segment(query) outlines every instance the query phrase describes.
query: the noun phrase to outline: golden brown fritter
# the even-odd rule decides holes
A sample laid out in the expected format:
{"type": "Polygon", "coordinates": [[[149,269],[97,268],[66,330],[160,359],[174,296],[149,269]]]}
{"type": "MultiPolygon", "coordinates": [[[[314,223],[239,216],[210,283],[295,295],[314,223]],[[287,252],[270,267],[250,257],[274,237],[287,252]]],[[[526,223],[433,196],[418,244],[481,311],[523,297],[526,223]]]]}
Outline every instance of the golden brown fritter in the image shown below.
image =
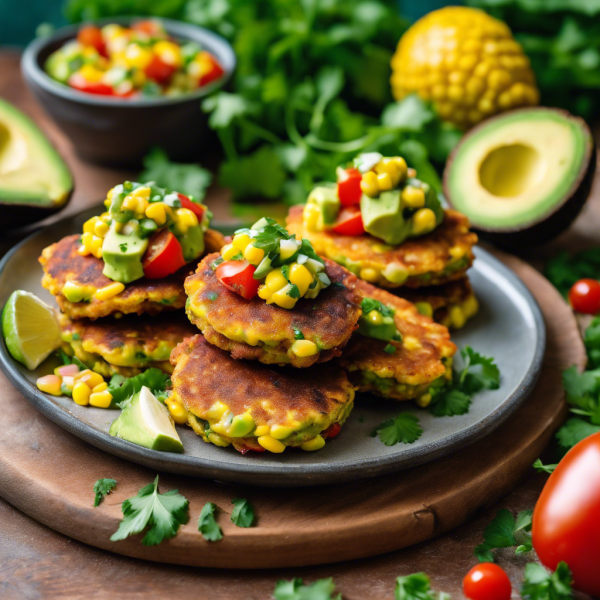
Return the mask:
{"type": "Polygon", "coordinates": [[[428,235],[410,239],[395,247],[385,244],[382,240],[366,234],[361,236],[343,236],[332,231],[316,232],[307,231],[303,225],[303,214],[304,205],[290,207],[286,223],[289,232],[310,240],[316,252],[344,266],[360,278],[385,288],[396,288],[402,286],[414,288],[423,286],[436,285],[462,278],[474,259],[472,248],[477,242],[477,235],[469,230],[469,222],[467,217],[455,211],[446,210],[444,220],[441,225],[428,235]]]}
{"type": "Polygon", "coordinates": [[[395,294],[415,304],[420,312],[433,318],[436,322],[452,329],[460,329],[472,317],[478,312],[478,302],[468,278],[465,277],[459,280],[438,286],[432,286],[414,289],[400,288],[393,290],[395,294]]]}
{"type": "Polygon", "coordinates": [[[420,314],[413,304],[388,292],[358,279],[357,289],[363,296],[377,300],[395,310],[396,327],[403,337],[401,342],[388,342],[397,349],[393,354],[385,352],[387,342],[365,337],[358,334],[353,335],[338,361],[347,370],[351,382],[355,384],[361,392],[371,392],[381,396],[401,400],[421,397],[424,404],[428,400],[424,397],[432,385],[442,385],[451,375],[452,358],[456,351],[456,347],[451,341],[447,328],[434,322],[428,317],[420,314]]]}
{"type": "Polygon", "coordinates": [[[219,282],[211,265],[220,255],[216,253],[203,258],[195,274],[186,279],[185,290],[189,297],[186,307],[190,320],[197,325],[209,342],[231,353],[233,358],[258,360],[266,364],[290,364],[296,367],[308,367],[317,362],[324,362],[340,355],[341,349],[347,342],[356,326],[361,313],[360,304],[361,298],[353,289],[357,280],[355,276],[331,261],[326,261],[326,272],[332,283],[329,287],[321,290],[316,299],[300,298],[293,309],[285,309],[269,303],[257,296],[249,301],[230,291],[219,282]],[[312,356],[299,358],[290,349],[296,339],[296,331],[300,331],[306,340],[314,341],[320,351],[312,356]]]}
{"type": "Polygon", "coordinates": [[[196,331],[183,312],[179,311],[162,314],[154,317],[131,315],[119,319],[105,318],[92,321],[87,319],[71,320],[63,313],[58,317],[62,333],[63,347],[69,355],[74,355],[87,366],[106,377],[114,373],[119,373],[125,376],[133,376],[148,368],[155,367],[170,373],[172,368],[169,358],[173,349],[187,337],[193,335],[196,331]]]}
{"type": "Polygon", "coordinates": [[[308,441],[323,442],[315,439],[335,423],[343,424],[353,407],[354,389],[343,370],[334,363],[312,366],[309,377],[303,370],[264,365],[257,362],[236,361],[226,352],[207,342],[201,334],[184,340],[173,352],[170,359],[174,367],[172,377],[173,388],[172,399],[183,404],[190,414],[188,423],[206,441],[221,446],[232,444],[240,451],[269,449],[274,440],[286,446],[300,446],[308,441]],[[244,436],[234,436],[235,417],[247,419],[250,425],[243,430],[244,436]]]}
{"type": "MultiPolygon", "coordinates": [[[[85,318],[94,319],[118,313],[129,314],[133,313],[154,315],[164,311],[183,309],[186,299],[183,284],[186,276],[192,273],[197,263],[188,264],[175,274],[160,280],[148,280],[144,278],[127,284],[123,292],[108,300],[98,300],[92,297],[95,291],[114,282],[102,274],[105,262],[93,256],[81,256],[77,251],[80,245],[80,236],[76,234],[64,238],[58,242],[44,249],[39,260],[44,270],[42,286],[55,295],[60,309],[74,319],[85,318]],[[91,301],[71,303],[62,293],[63,286],[68,280],[89,290],[91,301]]],[[[221,248],[224,242],[223,236],[218,232],[209,229],[205,234],[206,251],[213,252],[221,248]]]]}

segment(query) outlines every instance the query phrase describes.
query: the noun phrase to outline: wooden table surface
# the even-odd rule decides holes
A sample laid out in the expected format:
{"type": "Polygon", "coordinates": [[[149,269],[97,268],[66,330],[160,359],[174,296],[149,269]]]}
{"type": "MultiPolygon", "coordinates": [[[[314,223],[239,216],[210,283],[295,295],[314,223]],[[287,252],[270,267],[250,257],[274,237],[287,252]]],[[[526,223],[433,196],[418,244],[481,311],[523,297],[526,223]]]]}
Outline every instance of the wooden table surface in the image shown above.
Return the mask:
{"type": "MultiPolygon", "coordinates": [[[[395,577],[422,570],[431,576],[434,589],[445,591],[460,599],[461,578],[475,562],[471,550],[482,541],[483,529],[501,507],[514,511],[533,507],[547,476],[530,471],[519,486],[498,504],[482,511],[469,522],[450,533],[418,546],[379,557],[346,563],[299,569],[270,571],[242,571],[192,568],[156,564],[112,554],[72,540],[36,522],[0,498],[0,598],[135,598],[139,597],[241,599],[255,600],[270,598],[277,579],[301,577],[306,581],[332,576],[345,599],[392,598],[395,577]]],[[[18,69],[19,55],[3,50],[0,54],[0,96],[14,103],[41,125],[68,163],[75,177],[76,189],[70,204],[57,218],[76,213],[95,204],[110,187],[136,174],[86,164],[77,158],[70,143],[45,115],[24,86],[18,69]]],[[[523,255],[537,266],[560,248],[578,249],[598,244],[600,240],[597,225],[600,221],[600,197],[596,186],[591,199],[572,228],[551,244],[523,255]]],[[[520,580],[526,559],[506,550],[499,552],[500,563],[514,582],[520,580]]],[[[211,208],[220,222],[230,221],[227,191],[213,189],[211,208]]],[[[0,243],[5,248],[15,242],[10,233],[3,232],[0,243]]]]}

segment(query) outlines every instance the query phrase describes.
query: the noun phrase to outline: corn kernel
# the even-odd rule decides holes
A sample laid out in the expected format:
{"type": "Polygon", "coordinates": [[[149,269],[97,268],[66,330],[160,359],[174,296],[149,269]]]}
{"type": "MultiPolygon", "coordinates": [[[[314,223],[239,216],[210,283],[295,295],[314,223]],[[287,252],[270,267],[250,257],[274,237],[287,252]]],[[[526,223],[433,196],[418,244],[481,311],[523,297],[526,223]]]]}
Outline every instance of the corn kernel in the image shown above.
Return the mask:
{"type": "Polygon", "coordinates": [[[90,370],[91,369],[87,369],[80,372],[74,376],[75,382],[81,382],[85,383],[92,389],[97,386],[103,383],[104,381],[103,377],[99,374],[90,370]]]}
{"type": "Polygon", "coordinates": [[[450,310],[449,319],[450,317],[450,323],[453,328],[458,329],[462,328],[466,322],[466,318],[464,313],[461,307],[457,306],[453,306],[450,310]]]}
{"type": "Polygon", "coordinates": [[[92,232],[85,232],[81,237],[81,242],[86,248],[91,249],[91,246],[93,238],[94,237],[92,232]]]}
{"type": "Polygon", "coordinates": [[[258,437],[266,435],[268,435],[270,431],[270,427],[267,425],[262,425],[264,426],[259,426],[255,428],[254,434],[258,437]]]}
{"type": "Polygon", "coordinates": [[[231,260],[241,251],[232,244],[228,244],[222,248],[221,251],[221,255],[224,260],[231,260]]]}
{"type": "Polygon", "coordinates": [[[411,351],[414,350],[419,349],[422,347],[421,343],[416,337],[410,336],[405,336],[403,339],[403,345],[406,349],[411,351]]]}
{"type": "Polygon", "coordinates": [[[130,195],[126,196],[123,201],[121,207],[124,210],[129,210],[133,212],[135,212],[137,208],[138,200],[136,197],[130,194],[130,195]]]}
{"type": "Polygon", "coordinates": [[[402,201],[404,205],[410,208],[422,208],[425,204],[425,195],[423,190],[419,188],[409,185],[404,188],[401,195],[402,201]]]}
{"type": "Polygon", "coordinates": [[[91,389],[86,383],[82,382],[77,382],[73,388],[72,395],[73,400],[77,405],[85,406],[89,404],[89,400],[91,393],[91,389]]]}
{"type": "Polygon", "coordinates": [[[288,437],[293,434],[293,429],[290,427],[279,425],[275,425],[270,428],[270,433],[271,437],[276,438],[274,439],[280,440],[284,439],[288,437]]]}
{"type": "Polygon", "coordinates": [[[61,389],[61,378],[56,375],[47,375],[37,379],[36,385],[40,391],[56,396],[60,396],[62,394],[61,389]]]}
{"type": "Polygon", "coordinates": [[[264,284],[259,287],[258,291],[258,295],[261,299],[265,300],[269,300],[270,299],[273,292],[264,284]]]}
{"type": "Polygon", "coordinates": [[[372,310],[368,313],[367,317],[368,321],[373,325],[378,326],[383,324],[383,317],[380,311],[376,310],[372,310]]]}
{"type": "Polygon", "coordinates": [[[268,451],[275,453],[281,453],[285,450],[285,446],[283,443],[269,435],[261,435],[257,440],[260,445],[268,451]]]}
{"type": "Polygon", "coordinates": [[[393,186],[391,177],[389,173],[383,173],[377,176],[377,180],[378,186],[380,191],[387,191],[391,190],[393,186]]]}
{"type": "Polygon", "coordinates": [[[109,408],[112,402],[112,394],[107,390],[97,392],[93,392],[89,397],[89,405],[100,408],[109,408]]]}
{"type": "Polygon", "coordinates": [[[68,376],[73,377],[79,373],[79,367],[74,364],[70,364],[66,365],[63,365],[54,369],[54,374],[60,377],[66,377],[68,376]]]}
{"type": "Polygon", "coordinates": [[[414,235],[419,235],[427,233],[433,230],[436,224],[436,220],[434,212],[430,209],[426,208],[421,208],[413,216],[412,220],[413,220],[412,226],[414,235]]]}
{"type": "Polygon", "coordinates": [[[98,258],[102,257],[101,256],[101,251],[103,243],[103,239],[97,236],[94,236],[91,243],[91,253],[98,258]]]}
{"type": "Polygon", "coordinates": [[[84,64],[78,71],[81,76],[87,81],[93,83],[100,82],[104,74],[102,70],[98,69],[90,64],[84,64]]]}
{"type": "Polygon", "coordinates": [[[278,291],[272,293],[270,300],[270,303],[274,303],[281,307],[286,309],[290,309],[294,307],[296,303],[297,299],[293,298],[287,294],[291,288],[291,285],[287,284],[284,288],[278,291]]]}
{"type": "Polygon", "coordinates": [[[92,392],[95,393],[101,392],[106,390],[108,389],[108,385],[107,383],[103,381],[103,382],[93,387],[92,392]]]}
{"type": "Polygon", "coordinates": [[[187,423],[188,419],[188,412],[185,408],[182,403],[176,400],[169,398],[168,397],[165,401],[170,414],[174,422],[181,425],[187,423]]]}
{"type": "Polygon", "coordinates": [[[417,405],[423,408],[427,407],[431,402],[432,398],[431,394],[427,393],[418,397],[415,401],[417,405]]]}
{"type": "Polygon", "coordinates": [[[378,177],[374,172],[370,171],[363,175],[360,184],[361,189],[363,193],[370,197],[375,197],[379,194],[379,190],[378,177]]]}
{"type": "Polygon", "coordinates": [[[243,437],[250,433],[255,427],[254,421],[251,415],[247,414],[240,415],[236,415],[233,419],[228,431],[228,435],[231,437],[243,437]]]}
{"type": "Polygon", "coordinates": [[[269,272],[266,277],[265,282],[266,287],[273,292],[279,291],[284,287],[288,285],[288,281],[283,274],[280,267],[269,272]]]}
{"type": "Polygon", "coordinates": [[[325,439],[321,435],[317,435],[317,436],[311,439],[304,442],[301,446],[302,449],[306,451],[315,451],[320,449],[324,447],[325,443],[325,439]]]}
{"type": "Polygon", "coordinates": [[[224,414],[228,411],[228,407],[220,401],[216,401],[205,413],[204,417],[205,415],[206,420],[213,421],[220,421],[224,414]]]}
{"type": "Polygon", "coordinates": [[[161,60],[165,63],[176,67],[180,67],[182,63],[181,48],[176,44],[169,41],[158,41],[153,47],[154,53],[159,56],[161,60]]]}
{"type": "Polygon", "coordinates": [[[141,215],[145,215],[145,212],[149,205],[148,201],[142,198],[138,198],[136,207],[135,212],[137,214],[141,215]]]}
{"type": "Polygon", "coordinates": [[[245,234],[239,234],[234,237],[232,241],[232,245],[239,250],[243,252],[251,241],[251,237],[244,233],[245,234]]]}
{"type": "Polygon", "coordinates": [[[290,269],[290,282],[298,287],[301,296],[304,296],[309,287],[313,282],[313,277],[306,267],[295,262],[290,269]]]}
{"type": "Polygon", "coordinates": [[[249,261],[249,263],[256,266],[260,264],[265,255],[264,249],[257,248],[252,244],[248,244],[245,249],[243,253],[245,258],[249,261]]]}
{"type": "Polygon", "coordinates": [[[124,55],[124,59],[128,67],[143,70],[149,65],[152,59],[152,52],[145,48],[144,48],[137,44],[129,44],[125,50],[124,55]]]}
{"type": "Polygon", "coordinates": [[[175,212],[177,219],[179,225],[183,225],[187,229],[194,227],[198,225],[198,219],[195,213],[189,209],[185,208],[177,208],[175,212]]]}
{"type": "Polygon", "coordinates": [[[368,282],[372,282],[373,283],[377,281],[378,279],[378,274],[376,270],[372,268],[363,268],[360,272],[360,279],[362,279],[368,282]]]}
{"type": "Polygon", "coordinates": [[[469,318],[476,314],[479,308],[479,304],[477,298],[473,295],[465,300],[462,305],[462,308],[466,318],[469,318]]]}
{"type": "Polygon", "coordinates": [[[389,263],[381,272],[386,279],[392,283],[397,284],[401,284],[405,282],[409,275],[408,270],[398,263],[389,263]]]}
{"type": "Polygon", "coordinates": [[[296,340],[291,347],[291,351],[298,357],[305,357],[312,356],[318,353],[318,349],[317,345],[313,342],[309,340],[296,340]]]}
{"type": "Polygon", "coordinates": [[[166,222],[166,213],[165,204],[162,202],[156,202],[148,205],[145,211],[145,216],[155,221],[158,227],[163,226],[166,222]]]}
{"type": "Polygon", "coordinates": [[[95,226],[99,221],[99,217],[95,216],[86,221],[83,226],[83,232],[86,233],[94,233],[95,226]]]}
{"type": "Polygon", "coordinates": [[[323,229],[319,227],[321,214],[317,206],[309,203],[305,207],[303,213],[303,224],[306,230],[313,232],[317,232],[323,229]]]}
{"type": "Polygon", "coordinates": [[[93,233],[100,238],[104,238],[109,229],[109,225],[104,221],[99,219],[95,224],[94,227],[93,233]]]}
{"type": "Polygon", "coordinates": [[[71,281],[67,281],[64,285],[61,291],[62,295],[70,302],[75,303],[82,302],[84,295],[84,288],[81,286],[71,281]]]}
{"type": "Polygon", "coordinates": [[[107,300],[121,293],[125,289],[125,285],[120,282],[115,282],[96,291],[94,297],[97,299],[102,301],[107,300]]]}
{"type": "Polygon", "coordinates": [[[465,254],[465,248],[464,248],[460,246],[454,246],[449,249],[449,254],[453,259],[458,260],[462,258],[465,254]]]}
{"type": "Polygon", "coordinates": [[[418,312],[422,315],[430,317],[430,318],[433,317],[433,310],[432,305],[428,302],[418,302],[414,304],[418,312]]]}
{"type": "Polygon", "coordinates": [[[82,256],[88,256],[90,253],[90,251],[86,246],[82,245],[77,249],[78,254],[82,256]]]}

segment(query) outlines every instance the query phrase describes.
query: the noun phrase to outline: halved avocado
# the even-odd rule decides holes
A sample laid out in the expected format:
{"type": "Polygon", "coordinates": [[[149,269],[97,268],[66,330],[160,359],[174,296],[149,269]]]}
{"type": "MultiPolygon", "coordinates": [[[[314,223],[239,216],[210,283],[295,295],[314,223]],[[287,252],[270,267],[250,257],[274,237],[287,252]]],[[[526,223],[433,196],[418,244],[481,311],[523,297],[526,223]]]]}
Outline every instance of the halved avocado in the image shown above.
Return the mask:
{"type": "Polygon", "coordinates": [[[0,98],[0,221],[4,228],[22,226],[42,219],[62,209],[67,203],[73,191],[73,179],[67,165],[39,128],[24,114],[9,103],[0,98]]]}
{"type": "Polygon", "coordinates": [[[512,248],[524,248],[548,241],[566,229],[579,213],[589,194],[596,165],[596,148],[592,134],[587,124],[581,119],[561,110],[537,107],[514,110],[489,119],[466,133],[449,158],[444,173],[444,192],[450,205],[470,218],[472,227],[484,238],[501,246],[512,248]]]}

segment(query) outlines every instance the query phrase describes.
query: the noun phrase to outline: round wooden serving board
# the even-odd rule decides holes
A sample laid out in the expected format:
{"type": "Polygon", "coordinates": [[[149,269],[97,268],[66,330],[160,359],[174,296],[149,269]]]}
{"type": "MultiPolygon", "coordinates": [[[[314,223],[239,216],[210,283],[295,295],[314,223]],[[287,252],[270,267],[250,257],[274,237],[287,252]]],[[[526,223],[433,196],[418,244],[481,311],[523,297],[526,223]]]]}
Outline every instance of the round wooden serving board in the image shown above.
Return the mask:
{"type": "Polygon", "coordinates": [[[66,535],[89,544],[121,554],[156,561],[194,566],[231,568],[264,568],[313,565],[373,556],[424,541],[459,525],[477,510],[507,493],[537,458],[566,412],[561,383],[561,371],[570,365],[585,366],[585,352],[573,313],[552,286],[536,270],[515,258],[503,255],[499,257],[521,277],[540,304],[547,325],[547,347],[542,372],[533,394],[513,416],[490,436],[452,455],[400,473],[327,487],[262,489],[166,474],[160,476],[160,488],[162,492],[176,488],[190,501],[190,520],[173,539],[154,547],[142,546],[140,535],[114,544],[109,539],[121,519],[121,503],[155,478],[156,473],[100,451],[68,433],[41,415],[0,375],[2,426],[0,430],[0,495],[31,517],[66,535]],[[197,520],[202,506],[210,500],[219,507],[218,521],[225,535],[220,542],[206,542],[197,531],[197,520]],[[235,527],[229,520],[232,498],[244,497],[254,505],[259,520],[256,527],[246,529],[235,527]],[[115,478],[119,485],[97,509],[93,507],[92,485],[99,478],[115,478]]]}

